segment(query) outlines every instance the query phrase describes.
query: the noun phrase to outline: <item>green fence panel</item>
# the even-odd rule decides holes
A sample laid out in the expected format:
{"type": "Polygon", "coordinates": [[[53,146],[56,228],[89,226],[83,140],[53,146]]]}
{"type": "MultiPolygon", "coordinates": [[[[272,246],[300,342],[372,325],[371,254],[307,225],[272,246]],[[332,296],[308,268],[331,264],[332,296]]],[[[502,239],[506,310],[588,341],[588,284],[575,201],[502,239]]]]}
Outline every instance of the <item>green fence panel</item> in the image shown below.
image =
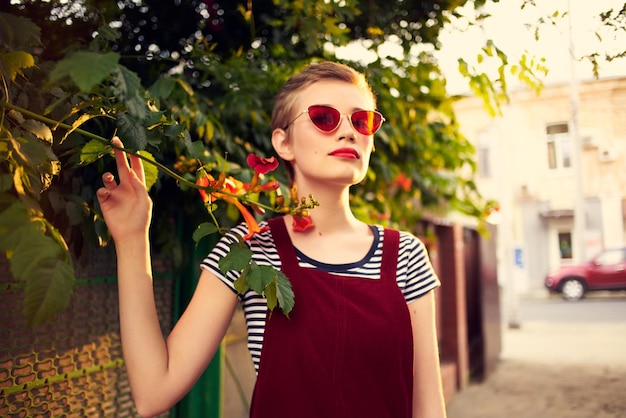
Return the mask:
{"type": "MultiPolygon", "coordinates": [[[[176,406],[172,412],[175,418],[195,418],[199,417],[212,418],[222,418],[222,397],[223,349],[221,345],[214,358],[192,389],[176,406]]],[[[181,219],[182,231],[182,241],[190,245],[185,253],[191,254],[190,260],[185,267],[181,279],[177,280],[174,296],[174,316],[175,320],[179,319],[190,300],[196,287],[200,273],[200,263],[217,242],[219,235],[215,234],[205,238],[196,246],[191,238],[193,225],[188,225],[181,219]]]]}

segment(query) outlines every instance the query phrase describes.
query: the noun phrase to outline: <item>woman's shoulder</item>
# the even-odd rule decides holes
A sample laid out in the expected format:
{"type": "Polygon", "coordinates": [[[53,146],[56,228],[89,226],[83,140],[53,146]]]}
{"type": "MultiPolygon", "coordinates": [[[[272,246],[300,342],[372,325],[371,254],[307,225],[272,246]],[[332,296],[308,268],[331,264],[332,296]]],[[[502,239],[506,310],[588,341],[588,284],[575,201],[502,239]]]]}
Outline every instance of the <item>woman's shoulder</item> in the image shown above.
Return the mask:
{"type": "MultiPolygon", "coordinates": [[[[250,230],[249,226],[246,222],[242,221],[229,229],[225,236],[230,236],[231,238],[238,239],[237,237],[243,237],[249,234],[250,230]]],[[[254,234],[252,238],[259,236],[271,237],[271,233],[269,229],[269,224],[267,220],[262,220],[264,221],[259,221],[258,225],[261,231],[261,232],[254,234]]]]}
{"type": "Polygon", "coordinates": [[[379,235],[384,236],[384,231],[393,231],[398,232],[400,240],[401,245],[408,245],[406,244],[413,245],[424,245],[421,239],[413,233],[409,231],[405,230],[386,227],[382,225],[378,224],[374,224],[370,227],[377,229],[379,235]]]}
{"type": "Polygon", "coordinates": [[[245,242],[249,248],[254,251],[259,248],[264,249],[276,247],[269,226],[268,221],[264,220],[258,223],[260,231],[249,237],[250,230],[248,224],[245,222],[241,222],[233,227],[221,238],[221,242],[229,245],[235,242],[245,242]]]}
{"type": "Polygon", "coordinates": [[[415,255],[418,255],[427,251],[427,249],[424,243],[420,238],[410,231],[398,229],[390,228],[380,225],[374,225],[372,226],[378,230],[380,236],[383,236],[383,242],[384,238],[384,230],[395,231],[399,233],[399,253],[411,253],[415,255]]]}

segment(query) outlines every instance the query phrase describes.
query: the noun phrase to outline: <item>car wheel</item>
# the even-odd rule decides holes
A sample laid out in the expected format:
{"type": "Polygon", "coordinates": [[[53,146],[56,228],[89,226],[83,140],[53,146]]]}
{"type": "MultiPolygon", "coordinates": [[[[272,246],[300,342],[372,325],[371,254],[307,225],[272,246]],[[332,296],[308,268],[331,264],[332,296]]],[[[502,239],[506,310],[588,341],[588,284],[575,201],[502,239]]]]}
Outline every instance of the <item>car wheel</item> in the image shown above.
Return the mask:
{"type": "Polygon", "coordinates": [[[568,279],[563,282],[561,288],[561,292],[564,298],[569,301],[575,301],[580,300],[583,296],[585,292],[585,288],[583,284],[580,280],[576,279],[568,279]]]}

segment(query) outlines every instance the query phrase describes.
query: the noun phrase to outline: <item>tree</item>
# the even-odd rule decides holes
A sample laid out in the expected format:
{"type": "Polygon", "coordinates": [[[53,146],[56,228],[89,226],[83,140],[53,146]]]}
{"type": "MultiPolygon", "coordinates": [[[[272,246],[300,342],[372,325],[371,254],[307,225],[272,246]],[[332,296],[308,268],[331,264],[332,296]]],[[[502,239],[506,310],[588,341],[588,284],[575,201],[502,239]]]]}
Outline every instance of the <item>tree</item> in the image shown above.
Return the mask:
{"type": "MultiPolygon", "coordinates": [[[[416,41],[438,49],[438,34],[456,8],[468,1],[422,2],[405,0],[329,2],[323,0],[289,1],[123,1],[116,3],[94,0],[78,3],[25,1],[6,7],[1,15],[2,125],[0,129],[0,248],[9,256],[13,275],[26,282],[27,319],[36,326],[65,306],[71,292],[74,261],[79,261],[83,245],[106,245],[109,239],[95,197],[102,172],[112,166],[108,138],[119,134],[129,151],[139,151],[149,167],[155,210],[153,233],[155,248],[177,254],[181,264],[185,256],[171,226],[182,213],[198,225],[208,217],[194,190],[200,171],[232,175],[249,182],[254,176],[245,163],[249,152],[272,156],[270,117],[273,96],[281,84],[298,69],[314,60],[335,59],[334,48],[359,40],[377,58],[366,66],[357,60],[348,63],[365,72],[378,94],[379,108],[388,120],[378,135],[367,181],[352,190],[357,214],[366,221],[389,223],[412,229],[424,214],[457,211],[483,222],[493,202],[484,202],[474,183],[474,148],[458,130],[444,76],[430,53],[413,51],[416,41]],[[379,47],[392,39],[405,50],[403,60],[383,56],[379,47]],[[54,33],[67,37],[61,43],[54,33]]],[[[487,96],[498,93],[491,79],[465,68],[475,88],[487,96]]],[[[223,211],[210,210],[217,224],[227,226],[240,217],[228,204],[223,211]]],[[[496,55],[506,68],[506,56],[493,45],[487,46],[484,53],[496,55]]],[[[278,172],[275,177],[286,184],[285,172],[278,172]]],[[[272,207],[275,201],[260,201],[272,207]]],[[[533,74],[529,66],[522,71],[533,74]]]]}

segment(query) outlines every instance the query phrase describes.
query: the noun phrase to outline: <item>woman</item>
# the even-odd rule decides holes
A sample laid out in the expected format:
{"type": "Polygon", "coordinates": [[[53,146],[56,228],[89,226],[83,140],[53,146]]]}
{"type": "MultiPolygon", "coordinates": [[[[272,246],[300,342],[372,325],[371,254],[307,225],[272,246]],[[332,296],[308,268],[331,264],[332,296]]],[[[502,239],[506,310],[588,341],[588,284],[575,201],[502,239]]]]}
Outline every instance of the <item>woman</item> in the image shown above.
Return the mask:
{"type": "Polygon", "coordinates": [[[153,298],[148,236],[151,202],[145,190],[141,160],[116,151],[119,174],[119,186],[109,172],[103,176],[104,186],[98,192],[101,208],[117,248],[122,344],[133,396],[140,415],[152,415],[169,409],[191,388],[217,350],[239,300],[243,301],[248,327],[249,345],[258,375],[251,408],[251,417],[390,417],[445,417],[435,326],[433,289],[439,285],[422,243],[412,235],[363,223],[354,217],[349,205],[349,187],[364,180],[373,146],[373,136],[385,119],[375,110],[375,98],[363,75],[344,65],[328,62],[313,64],[289,80],[277,95],[273,116],[272,144],[279,157],[285,162],[301,196],[311,195],[321,204],[311,212],[313,227],[300,232],[289,215],[270,220],[268,229],[247,240],[256,262],[281,269],[291,280],[296,302],[289,319],[277,312],[269,316],[263,298],[251,291],[239,296],[234,289],[235,271],[224,276],[216,265],[236,235],[247,235],[244,223],[230,231],[204,261],[201,276],[192,300],[166,340],[162,339],[153,298]]]}

